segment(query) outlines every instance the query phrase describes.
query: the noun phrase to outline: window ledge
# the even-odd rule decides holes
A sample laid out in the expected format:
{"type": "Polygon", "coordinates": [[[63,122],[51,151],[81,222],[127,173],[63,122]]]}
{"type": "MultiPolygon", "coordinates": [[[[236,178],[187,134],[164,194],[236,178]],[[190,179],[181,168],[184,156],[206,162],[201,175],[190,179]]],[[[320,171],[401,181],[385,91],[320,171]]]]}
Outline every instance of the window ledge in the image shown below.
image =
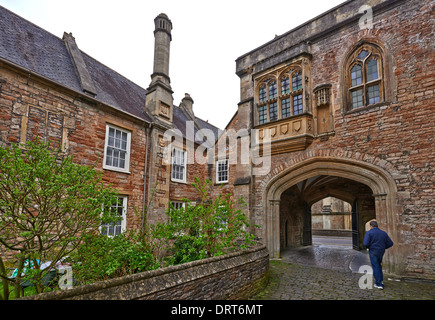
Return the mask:
{"type": "Polygon", "coordinates": [[[217,182],[216,181],[215,186],[226,185],[230,183],[228,181],[225,181],[221,182],[217,182]]]}
{"type": "Polygon", "coordinates": [[[183,184],[186,184],[187,186],[187,181],[177,180],[176,180],[172,178],[171,177],[171,182],[183,184]]]}
{"type": "Polygon", "coordinates": [[[128,170],[117,168],[115,167],[103,166],[103,169],[105,170],[117,172],[121,173],[130,174],[132,173],[128,170]]]}
{"type": "Polygon", "coordinates": [[[348,115],[353,114],[360,112],[366,111],[372,109],[378,108],[379,107],[386,106],[392,104],[389,102],[382,102],[374,104],[373,104],[366,106],[361,107],[350,110],[346,110],[344,113],[344,115],[348,115]]]}

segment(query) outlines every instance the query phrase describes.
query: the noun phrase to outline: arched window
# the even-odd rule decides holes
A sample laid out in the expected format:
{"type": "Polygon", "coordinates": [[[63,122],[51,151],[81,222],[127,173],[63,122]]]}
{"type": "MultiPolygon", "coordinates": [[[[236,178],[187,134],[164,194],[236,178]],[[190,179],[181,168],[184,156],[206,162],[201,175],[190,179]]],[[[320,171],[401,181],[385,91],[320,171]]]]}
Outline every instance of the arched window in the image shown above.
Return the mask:
{"type": "Polygon", "coordinates": [[[351,54],[347,64],[346,72],[347,100],[347,110],[351,110],[366,106],[372,105],[384,101],[384,92],[382,75],[383,65],[381,51],[377,46],[370,44],[363,44],[351,54]]]}
{"type": "Polygon", "coordinates": [[[290,68],[276,74],[272,77],[270,75],[257,86],[258,102],[258,124],[263,124],[268,122],[286,118],[303,113],[303,89],[302,72],[298,69],[292,69],[290,68]]]}

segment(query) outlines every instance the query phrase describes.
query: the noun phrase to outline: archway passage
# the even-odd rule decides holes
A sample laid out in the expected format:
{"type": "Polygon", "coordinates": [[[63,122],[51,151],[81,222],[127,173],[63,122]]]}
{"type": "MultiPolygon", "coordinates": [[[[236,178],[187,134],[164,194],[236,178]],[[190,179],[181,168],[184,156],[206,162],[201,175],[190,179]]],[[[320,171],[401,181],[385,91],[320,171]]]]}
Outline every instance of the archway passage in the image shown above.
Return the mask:
{"type": "Polygon", "coordinates": [[[285,190],[281,195],[279,204],[280,236],[280,249],[291,247],[312,245],[312,221],[311,208],[313,204],[327,197],[333,197],[352,204],[351,218],[352,224],[352,244],[354,249],[358,250],[362,249],[362,245],[365,227],[365,223],[370,220],[376,218],[375,200],[373,196],[373,191],[366,185],[360,182],[338,176],[318,175],[301,181],[285,190]]]}
{"type": "MultiPolygon", "coordinates": [[[[357,227],[353,228],[355,248],[361,248],[364,234],[364,223],[375,218],[396,244],[400,244],[399,235],[397,231],[397,187],[394,180],[388,172],[373,163],[347,158],[337,158],[329,156],[313,156],[301,161],[297,161],[288,166],[283,165],[277,170],[273,170],[261,188],[257,189],[262,193],[263,220],[259,223],[263,226],[260,236],[268,247],[271,257],[279,257],[281,248],[285,245],[310,245],[311,231],[310,223],[311,215],[307,214],[312,203],[330,195],[336,197],[352,204],[354,208],[353,213],[356,218],[357,227]],[[285,212],[286,208],[293,213],[285,212]],[[280,219],[287,216],[287,220],[280,219]]],[[[384,257],[384,264],[393,274],[395,268],[400,266],[403,260],[398,249],[394,249],[384,257]]]]}

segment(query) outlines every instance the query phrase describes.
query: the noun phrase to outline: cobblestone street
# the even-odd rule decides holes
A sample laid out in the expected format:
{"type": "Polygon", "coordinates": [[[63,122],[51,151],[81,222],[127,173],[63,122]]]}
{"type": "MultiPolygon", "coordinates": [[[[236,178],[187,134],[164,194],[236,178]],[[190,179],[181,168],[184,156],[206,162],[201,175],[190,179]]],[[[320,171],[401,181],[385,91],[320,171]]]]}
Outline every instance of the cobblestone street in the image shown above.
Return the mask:
{"type": "Polygon", "coordinates": [[[253,298],[261,300],[435,300],[435,283],[427,281],[418,281],[402,279],[384,274],[384,290],[374,289],[360,289],[359,280],[363,274],[357,273],[360,265],[370,264],[367,253],[351,250],[348,246],[323,244],[315,244],[311,246],[283,251],[281,259],[272,260],[270,264],[270,281],[268,286],[253,298]]]}

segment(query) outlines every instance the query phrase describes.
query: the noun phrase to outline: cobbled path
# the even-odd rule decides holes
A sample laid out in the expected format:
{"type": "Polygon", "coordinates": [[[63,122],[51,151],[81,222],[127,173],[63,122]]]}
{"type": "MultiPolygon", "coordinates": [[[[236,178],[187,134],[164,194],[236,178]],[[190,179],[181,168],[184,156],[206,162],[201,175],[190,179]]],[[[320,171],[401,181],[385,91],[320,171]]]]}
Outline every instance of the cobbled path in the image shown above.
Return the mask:
{"type": "MultiPolygon", "coordinates": [[[[251,299],[258,300],[435,300],[435,282],[400,279],[384,274],[384,290],[374,289],[360,289],[358,280],[364,275],[351,270],[350,266],[356,262],[362,265],[367,261],[363,253],[337,246],[315,245],[299,249],[284,251],[281,259],[272,260],[270,264],[270,282],[264,290],[251,299]]],[[[353,265],[353,269],[358,269],[358,265],[353,265]]]]}

